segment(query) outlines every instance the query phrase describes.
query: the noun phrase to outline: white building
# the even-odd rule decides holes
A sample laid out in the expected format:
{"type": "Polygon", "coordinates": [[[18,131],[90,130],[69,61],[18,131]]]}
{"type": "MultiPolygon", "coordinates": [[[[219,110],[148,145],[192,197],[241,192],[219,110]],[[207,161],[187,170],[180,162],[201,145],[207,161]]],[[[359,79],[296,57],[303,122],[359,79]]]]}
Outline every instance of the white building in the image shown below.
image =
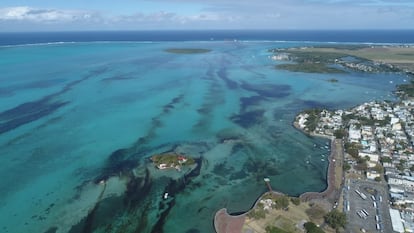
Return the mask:
{"type": "Polygon", "coordinates": [[[359,142],[359,141],[361,138],[361,130],[356,128],[356,127],[351,126],[349,129],[349,134],[348,136],[350,141],[353,142],[359,142]]]}
{"type": "Polygon", "coordinates": [[[389,208],[390,212],[390,213],[392,224],[393,230],[396,232],[400,233],[404,233],[405,231],[403,224],[403,222],[399,211],[394,209],[389,208]]]}
{"type": "Polygon", "coordinates": [[[378,177],[380,177],[380,174],[375,171],[368,171],[367,174],[367,178],[373,180],[378,177]]]}
{"type": "Polygon", "coordinates": [[[370,162],[372,162],[377,163],[379,160],[379,155],[377,154],[368,153],[360,152],[359,155],[362,158],[368,157],[370,162]]]}

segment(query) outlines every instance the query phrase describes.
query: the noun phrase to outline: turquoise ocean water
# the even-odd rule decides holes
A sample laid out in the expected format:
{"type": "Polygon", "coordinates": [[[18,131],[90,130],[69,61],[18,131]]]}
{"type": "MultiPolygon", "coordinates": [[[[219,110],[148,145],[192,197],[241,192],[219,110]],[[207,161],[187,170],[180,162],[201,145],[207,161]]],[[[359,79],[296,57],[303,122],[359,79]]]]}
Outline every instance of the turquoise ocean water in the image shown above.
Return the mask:
{"type": "Polygon", "coordinates": [[[246,211],[266,189],[262,178],[270,177],[274,189],[294,196],[309,191],[321,191],[326,188],[327,154],[327,140],[308,137],[291,127],[294,115],[304,109],[314,107],[345,108],[370,100],[393,99],[392,90],[408,77],[396,74],[305,74],[276,70],[268,49],[307,45],[299,42],[258,42],[218,41],[213,42],[86,42],[0,47],[0,191],[0,228],[2,232],[18,233],[23,232],[183,232],[190,233],[213,232],[212,220],[215,212],[224,207],[233,213],[246,211]],[[154,169],[149,159],[153,154],[172,151],[197,158],[197,163],[192,169],[161,171],[154,169]],[[203,54],[171,54],[164,51],[169,48],[206,48],[213,51],[203,54]],[[162,198],[165,191],[171,195],[166,201],[162,198]],[[332,78],[338,79],[337,83],[327,82],[332,78]]]}

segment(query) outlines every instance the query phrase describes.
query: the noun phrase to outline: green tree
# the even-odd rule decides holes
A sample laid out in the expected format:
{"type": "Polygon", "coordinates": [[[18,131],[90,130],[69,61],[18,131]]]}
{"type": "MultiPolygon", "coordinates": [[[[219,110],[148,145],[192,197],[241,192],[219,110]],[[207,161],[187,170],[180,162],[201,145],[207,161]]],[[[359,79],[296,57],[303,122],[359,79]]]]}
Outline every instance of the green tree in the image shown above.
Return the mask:
{"type": "Polygon", "coordinates": [[[338,139],[340,139],[344,138],[345,134],[345,130],[343,129],[338,129],[334,131],[334,136],[338,139]]]}
{"type": "Polygon", "coordinates": [[[306,231],[306,233],[325,233],[321,228],[317,226],[312,222],[306,222],[304,225],[304,227],[306,231]]]}
{"type": "Polygon", "coordinates": [[[296,197],[292,197],[291,200],[292,203],[297,206],[300,205],[301,201],[300,202],[300,198],[296,197]]]}
{"type": "Polygon", "coordinates": [[[359,154],[359,150],[355,148],[350,148],[345,151],[354,158],[358,158],[359,154]]]}
{"type": "Polygon", "coordinates": [[[401,159],[399,163],[399,164],[396,165],[396,167],[399,171],[403,172],[405,168],[407,161],[403,159],[401,159]]]}
{"type": "Polygon", "coordinates": [[[326,215],[325,216],[325,220],[328,225],[337,230],[341,229],[340,228],[345,226],[346,222],[346,216],[344,213],[340,212],[336,209],[334,209],[326,215]]]}
{"type": "Polygon", "coordinates": [[[390,157],[389,157],[383,156],[385,157],[381,157],[380,160],[382,163],[391,163],[392,161],[390,157]]]}
{"type": "Polygon", "coordinates": [[[344,170],[347,171],[351,169],[351,165],[347,162],[344,162],[343,167],[344,170]]]}
{"type": "Polygon", "coordinates": [[[283,195],[284,196],[279,196],[274,199],[275,203],[275,207],[278,209],[284,209],[288,207],[289,203],[289,201],[288,197],[283,195]]]}
{"type": "Polygon", "coordinates": [[[413,172],[414,172],[414,165],[413,165],[410,167],[410,171],[413,172]]]}
{"type": "Polygon", "coordinates": [[[378,173],[382,174],[384,169],[383,168],[380,164],[378,164],[372,169],[374,170],[378,173]]]}
{"type": "Polygon", "coordinates": [[[260,219],[264,219],[266,216],[266,211],[260,208],[256,208],[256,210],[253,210],[248,213],[248,217],[253,218],[257,220],[260,219]]]}
{"type": "Polygon", "coordinates": [[[381,177],[375,177],[374,180],[378,182],[382,181],[381,180],[381,177]]]}
{"type": "Polygon", "coordinates": [[[359,150],[362,149],[362,145],[361,145],[357,143],[351,143],[347,142],[346,144],[345,142],[345,152],[351,155],[352,157],[357,158],[359,157],[359,150]]]}

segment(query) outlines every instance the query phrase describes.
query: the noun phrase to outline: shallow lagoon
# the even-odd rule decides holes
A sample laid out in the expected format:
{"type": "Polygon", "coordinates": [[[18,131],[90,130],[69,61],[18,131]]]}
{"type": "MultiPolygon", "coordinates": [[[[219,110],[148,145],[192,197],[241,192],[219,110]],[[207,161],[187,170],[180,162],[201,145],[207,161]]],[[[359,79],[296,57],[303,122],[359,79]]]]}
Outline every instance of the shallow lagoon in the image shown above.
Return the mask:
{"type": "Polygon", "coordinates": [[[327,155],[326,140],[308,137],[291,127],[295,114],[304,109],[314,107],[346,108],[368,100],[393,99],[391,93],[395,84],[403,82],[406,77],[392,74],[305,74],[276,70],[267,49],[303,45],[294,43],[224,41],[220,42],[105,43],[76,43],[7,47],[0,48],[0,130],[1,177],[0,228],[5,232],[213,232],[212,219],[218,209],[225,207],[231,212],[245,212],[266,189],[262,177],[269,176],[274,189],[293,195],[309,191],[323,191],[326,186],[327,155]],[[174,150],[198,158],[198,165],[182,172],[172,171],[156,171],[148,159],[152,154],[174,150]],[[204,48],[212,51],[200,54],[175,54],[164,52],[170,48],[204,48]],[[169,191],[171,198],[162,200],[163,193],[169,191]],[[107,180],[106,185],[99,184],[99,180],[107,180]],[[333,78],[337,79],[336,84],[328,81],[333,78]]]}

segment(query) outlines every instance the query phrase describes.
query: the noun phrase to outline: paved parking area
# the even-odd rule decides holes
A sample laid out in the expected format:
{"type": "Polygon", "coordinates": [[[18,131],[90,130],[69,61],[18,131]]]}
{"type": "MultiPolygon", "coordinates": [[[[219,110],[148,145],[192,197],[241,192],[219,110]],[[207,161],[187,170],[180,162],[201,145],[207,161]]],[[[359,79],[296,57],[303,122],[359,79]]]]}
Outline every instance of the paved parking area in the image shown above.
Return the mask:
{"type": "Polygon", "coordinates": [[[393,232],[391,222],[389,211],[388,191],[386,186],[384,183],[380,183],[373,181],[366,181],[350,179],[345,182],[343,196],[344,194],[344,210],[347,215],[348,223],[346,232],[353,233],[361,232],[362,227],[367,232],[393,232]],[[357,190],[363,194],[358,194],[355,190],[357,190]]]}

